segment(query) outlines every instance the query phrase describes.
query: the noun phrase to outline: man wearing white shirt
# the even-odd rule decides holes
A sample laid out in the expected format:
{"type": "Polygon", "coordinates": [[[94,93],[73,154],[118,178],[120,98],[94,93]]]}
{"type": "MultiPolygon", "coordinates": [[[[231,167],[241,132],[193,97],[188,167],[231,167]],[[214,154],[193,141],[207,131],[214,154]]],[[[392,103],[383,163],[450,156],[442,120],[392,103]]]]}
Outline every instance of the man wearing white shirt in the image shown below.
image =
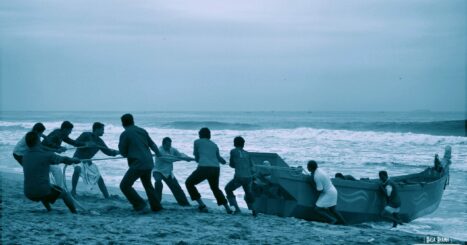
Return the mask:
{"type": "MultiPolygon", "coordinates": [[[[26,136],[24,136],[16,145],[13,152],[13,156],[16,161],[22,166],[22,160],[24,155],[29,149],[29,148],[26,143],[26,136]]],[[[39,136],[43,138],[45,137],[43,133],[46,129],[44,125],[43,124],[39,122],[34,125],[32,129],[32,132],[36,132],[39,136]]]]}
{"type": "Polygon", "coordinates": [[[308,170],[312,175],[314,181],[316,185],[316,189],[319,193],[319,196],[315,204],[315,211],[327,219],[329,223],[334,224],[338,222],[342,224],[346,224],[345,220],[340,213],[336,210],[337,200],[337,191],[330,179],[326,173],[320,169],[318,169],[318,165],[315,160],[310,160],[307,166],[308,170]]]}
{"type": "Polygon", "coordinates": [[[156,163],[153,172],[153,176],[155,180],[155,189],[156,195],[161,201],[162,197],[162,193],[163,185],[162,180],[167,185],[172,192],[179,205],[184,206],[190,206],[186,196],[173,173],[173,162],[184,160],[189,162],[196,159],[187,156],[171,146],[172,141],[170,137],[165,137],[162,142],[162,146],[158,148],[162,156],[156,158],[156,163]]]}

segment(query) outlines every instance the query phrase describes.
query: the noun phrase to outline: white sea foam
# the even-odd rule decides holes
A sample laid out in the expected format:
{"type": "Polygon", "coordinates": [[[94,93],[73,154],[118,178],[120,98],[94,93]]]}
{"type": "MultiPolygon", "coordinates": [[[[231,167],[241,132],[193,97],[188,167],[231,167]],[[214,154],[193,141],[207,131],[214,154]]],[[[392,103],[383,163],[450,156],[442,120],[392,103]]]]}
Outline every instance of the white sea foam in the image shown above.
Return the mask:
{"type": "MultiPolygon", "coordinates": [[[[297,128],[295,129],[268,129],[239,131],[241,130],[217,130],[212,132],[212,139],[220,146],[222,156],[228,157],[228,150],[233,147],[232,141],[235,136],[242,135],[246,140],[246,149],[251,151],[276,152],[289,161],[300,164],[312,159],[324,162],[338,163],[361,164],[387,162],[415,166],[431,165],[435,152],[442,156],[445,145],[453,146],[453,168],[467,171],[467,146],[465,137],[447,136],[435,136],[422,134],[402,133],[364,132],[342,130],[332,130],[305,128],[297,128]]],[[[145,128],[158,145],[162,138],[168,136],[172,138],[174,146],[187,153],[191,153],[193,141],[197,138],[197,130],[174,129],[151,127],[145,128]]],[[[0,122],[4,125],[25,127],[25,131],[17,130],[12,131],[4,130],[0,133],[0,144],[12,148],[16,143],[33,124],[32,122],[0,122]]],[[[119,125],[107,124],[104,139],[110,147],[117,148],[119,136],[124,129],[119,125]]],[[[70,137],[75,139],[82,131],[91,131],[92,123],[74,123],[75,127],[70,137]]],[[[48,129],[46,133],[60,126],[61,121],[43,122],[48,129]]]]}
{"type": "Polygon", "coordinates": [[[34,124],[34,122],[25,122],[7,121],[0,121],[0,127],[12,127],[14,126],[26,128],[32,128],[32,127],[34,124]]]}

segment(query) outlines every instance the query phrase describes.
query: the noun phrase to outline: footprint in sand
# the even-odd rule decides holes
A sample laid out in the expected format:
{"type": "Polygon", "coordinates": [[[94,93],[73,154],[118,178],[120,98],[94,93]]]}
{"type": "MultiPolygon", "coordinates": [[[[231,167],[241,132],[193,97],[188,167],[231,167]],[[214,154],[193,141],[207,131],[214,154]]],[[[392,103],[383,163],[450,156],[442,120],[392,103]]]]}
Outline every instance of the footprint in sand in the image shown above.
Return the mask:
{"type": "Polygon", "coordinates": [[[112,205],[104,207],[104,211],[108,212],[109,211],[119,210],[120,208],[117,206],[112,205]]]}
{"type": "Polygon", "coordinates": [[[109,200],[122,200],[122,199],[119,195],[113,194],[115,195],[110,195],[108,199],[109,200]]]}
{"type": "Polygon", "coordinates": [[[402,240],[396,237],[390,237],[385,240],[391,243],[397,244],[401,244],[402,241],[400,241],[402,240]]]}

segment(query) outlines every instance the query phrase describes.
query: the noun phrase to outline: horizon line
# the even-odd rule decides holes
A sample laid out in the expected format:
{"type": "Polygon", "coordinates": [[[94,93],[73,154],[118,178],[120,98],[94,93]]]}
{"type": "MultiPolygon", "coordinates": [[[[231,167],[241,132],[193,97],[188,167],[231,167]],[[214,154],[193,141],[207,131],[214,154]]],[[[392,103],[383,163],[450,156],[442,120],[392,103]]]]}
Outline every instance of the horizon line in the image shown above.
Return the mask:
{"type": "Polygon", "coordinates": [[[184,112],[194,112],[198,113],[211,112],[244,112],[248,113],[257,112],[303,112],[307,113],[320,112],[337,112],[341,113],[346,112],[360,112],[379,113],[383,113],[392,112],[390,113],[399,112],[421,112],[444,113],[467,113],[467,109],[463,111],[459,110],[436,110],[424,109],[402,110],[313,110],[309,110],[132,110],[131,112],[127,112],[131,110],[0,110],[0,115],[1,113],[16,112],[123,112],[134,113],[157,112],[161,113],[184,112]]]}

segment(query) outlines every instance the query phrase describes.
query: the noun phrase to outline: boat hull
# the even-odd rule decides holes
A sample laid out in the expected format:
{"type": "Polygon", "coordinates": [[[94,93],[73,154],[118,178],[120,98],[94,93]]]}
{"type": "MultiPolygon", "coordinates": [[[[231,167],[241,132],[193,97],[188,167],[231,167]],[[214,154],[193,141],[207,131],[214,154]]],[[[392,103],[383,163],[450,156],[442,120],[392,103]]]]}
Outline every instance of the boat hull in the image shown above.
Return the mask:
{"type": "MultiPolygon", "coordinates": [[[[286,163],[276,154],[268,155],[264,153],[252,153],[252,158],[255,165],[258,178],[255,182],[253,189],[256,197],[253,209],[259,213],[271,214],[283,217],[294,217],[307,220],[322,221],[327,221],[314,211],[314,204],[318,198],[318,194],[315,188],[314,183],[309,175],[303,173],[303,169],[288,167],[286,163]],[[271,166],[266,166],[262,164],[269,155],[271,166]]],[[[448,167],[442,174],[436,173],[430,168],[416,174],[395,177],[392,179],[398,183],[401,201],[400,216],[404,222],[409,222],[417,218],[434,212],[439,205],[445,188],[448,182],[449,171],[448,167]]],[[[341,213],[349,224],[383,220],[381,213],[385,204],[385,198],[379,188],[379,180],[353,180],[331,179],[338,192],[337,210],[341,213]]]]}

